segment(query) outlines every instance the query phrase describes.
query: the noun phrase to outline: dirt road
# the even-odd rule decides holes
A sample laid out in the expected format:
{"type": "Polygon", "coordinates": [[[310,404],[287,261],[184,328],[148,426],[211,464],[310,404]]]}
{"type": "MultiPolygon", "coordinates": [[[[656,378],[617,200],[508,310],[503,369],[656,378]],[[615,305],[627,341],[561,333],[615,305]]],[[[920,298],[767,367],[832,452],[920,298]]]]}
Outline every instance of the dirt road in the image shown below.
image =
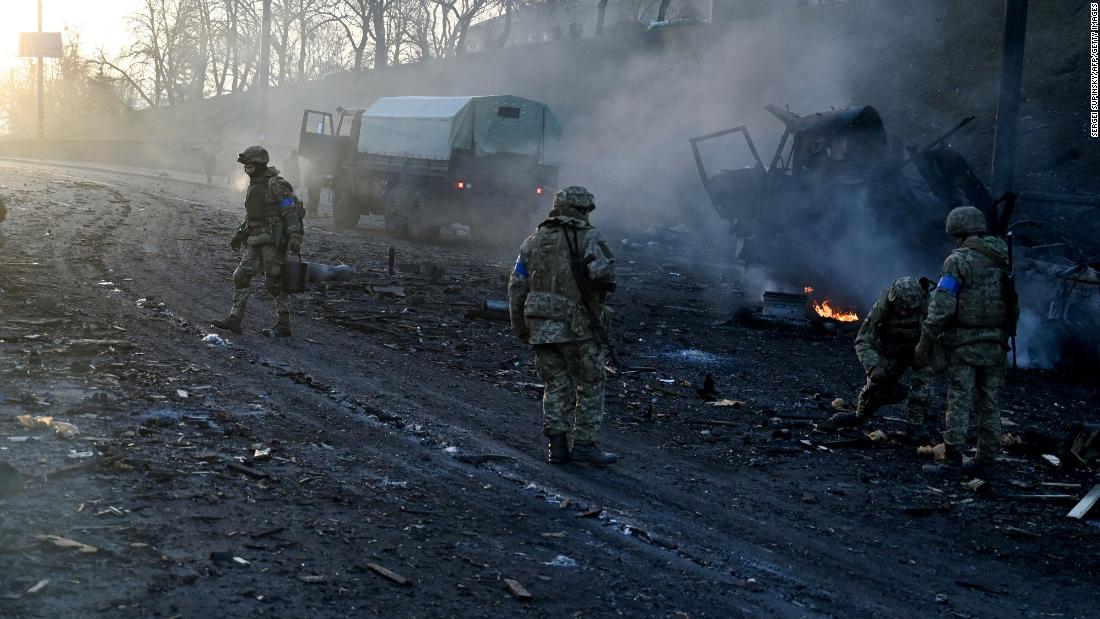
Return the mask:
{"type": "MultiPolygon", "coordinates": [[[[0,192],[9,198],[8,244],[0,264],[0,460],[19,469],[23,490],[0,496],[0,617],[396,616],[765,617],[844,616],[1091,616],[1098,604],[1100,527],[1063,518],[1074,500],[1011,498],[1039,494],[1083,495],[1096,480],[1089,471],[1063,471],[1025,457],[1007,455],[993,491],[982,495],[922,473],[914,449],[891,442],[856,449],[824,448],[808,423],[827,416],[834,396],[853,400],[862,379],[846,334],[754,330],[725,324],[745,289],[738,272],[704,260],[685,261],[666,240],[627,240],[621,247],[620,344],[624,367],[610,379],[604,446],[624,456],[611,470],[546,466],[538,426],[538,382],[527,350],[509,337],[507,323],[464,319],[466,311],[503,294],[512,251],[396,243],[397,274],[385,270],[390,241],[376,226],[336,232],[328,219],[307,221],[307,259],[355,266],[354,281],[315,287],[295,299],[293,341],[274,341],[255,333],[274,317],[259,285],[243,335],[216,346],[203,341],[210,320],[227,312],[235,257],[226,244],[241,215],[240,196],[223,188],[54,166],[0,162],[0,192]],[[19,424],[23,414],[73,423],[81,432],[74,440],[19,424]],[[709,372],[727,406],[713,406],[695,394],[709,372]],[[510,589],[509,579],[531,594],[529,601],[510,589]],[[76,549],[44,535],[86,544],[76,549]]],[[[1066,427],[1071,421],[1098,421],[1096,389],[1020,372],[1005,397],[1006,416],[1018,426],[1066,427]]],[[[901,429],[893,418],[875,423],[885,431],[901,429]]]]}

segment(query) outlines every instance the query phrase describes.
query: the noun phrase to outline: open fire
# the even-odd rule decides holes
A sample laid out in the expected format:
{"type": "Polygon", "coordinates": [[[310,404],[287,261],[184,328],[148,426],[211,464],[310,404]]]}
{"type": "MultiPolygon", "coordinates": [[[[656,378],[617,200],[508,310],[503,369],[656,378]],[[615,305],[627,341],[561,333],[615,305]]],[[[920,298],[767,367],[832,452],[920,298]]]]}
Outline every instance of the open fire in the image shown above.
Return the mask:
{"type": "MultiPolygon", "coordinates": [[[[851,322],[858,321],[860,316],[855,312],[836,309],[830,305],[830,301],[827,297],[820,303],[811,298],[811,304],[816,312],[820,317],[835,320],[841,322],[851,322]]],[[[814,292],[814,288],[810,286],[804,286],[804,293],[808,296],[814,292]]]]}

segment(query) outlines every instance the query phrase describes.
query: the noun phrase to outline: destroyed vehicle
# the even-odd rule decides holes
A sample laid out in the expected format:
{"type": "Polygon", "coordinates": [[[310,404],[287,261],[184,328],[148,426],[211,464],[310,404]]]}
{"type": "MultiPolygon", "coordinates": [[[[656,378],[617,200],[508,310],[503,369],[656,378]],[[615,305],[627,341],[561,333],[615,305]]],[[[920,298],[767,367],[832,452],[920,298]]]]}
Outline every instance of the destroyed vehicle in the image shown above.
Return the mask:
{"type": "Polygon", "coordinates": [[[334,131],[332,114],[307,109],[303,115],[298,151],[332,180],[335,225],[353,229],[362,214],[384,214],[387,232],[394,237],[430,241],[436,239],[442,225],[461,222],[470,226],[474,236],[497,236],[527,228],[535,212],[547,209],[548,192],[557,185],[561,128],[547,105],[519,97],[507,95],[454,97],[386,97],[365,109],[339,109],[334,131]]]}
{"type": "MultiPolygon", "coordinates": [[[[768,165],[761,157],[745,125],[690,139],[695,162],[706,193],[720,216],[730,223],[736,257],[752,262],[774,265],[780,257],[790,272],[804,273],[809,280],[836,275],[827,263],[842,256],[849,260],[874,260],[874,245],[862,241],[870,221],[884,224],[889,229],[918,237],[916,245],[943,245],[942,222],[950,207],[972,203],[988,213],[993,202],[964,159],[946,144],[946,139],[972,119],[967,119],[925,148],[904,153],[900,143],[889,141],[882,118],[872,106],[862,106],[802,116],[775,106],[765,108],[786,126],[768,165]],[[909,178],[905,164],[912,162],[923,178],[909,178]],[[866,248],[868,256],[857,254],[866,248]]],[[[835,291],[848,302],[861,302],[858,283],[849,289],[835,291]]]]}

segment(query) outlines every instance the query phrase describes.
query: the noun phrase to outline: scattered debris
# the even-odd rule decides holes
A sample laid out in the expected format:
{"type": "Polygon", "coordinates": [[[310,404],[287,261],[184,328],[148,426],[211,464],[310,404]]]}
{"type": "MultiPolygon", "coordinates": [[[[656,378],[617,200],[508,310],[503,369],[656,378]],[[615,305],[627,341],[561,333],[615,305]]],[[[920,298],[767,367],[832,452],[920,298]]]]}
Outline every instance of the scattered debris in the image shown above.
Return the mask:
{"type": "Polygon", "coordinates": [[[98,459],[93,459],[49,472],[45,475],[48,481],[52,481],[75,474],[93,470],[99,467],[102,462],[98,459]]]}
{"type": "Polygon", "coordinates": [[[963,484],[966,488],[974,492],[978,492],[982,489],[987,485],[986,481],[979,478],[975,478],[968,481],[963,484]]]}
{"type": "Polygon", "coordinates": [[[908,506],[903,508],[903,513],[910,516],[922,517],[929,516],[939,513],[945,513],[950,512],[953,508],[952,503],[941,503],[943,504],[932,506],[908,506]]]}
{"type": "Polygon", "coordinates": [[[203,342],[212,347],[227,347],[230,343],[218,334],[212,333],[201,338],[203,342]]]}
{"type": "Polygon", "coordinates": [[[51,581],[48,579],[42,579],[26,591],[28,595],[33,595],[38,593],[44,589],[51,581]]]}
{"type": "Polygon", "coordinates": [[[75,550],[81,554],[94,554],[98,552],[98,548],[64,537],[53,535],[37,535],[33,538],[39,541],[51,544],[58,548],[75,550]]]}
{"type": "Polygon", "coordinates": [[[1100,484],[1096,484],[1090,491],[1067,515],[1067,517],[1077,519],[1082,519],[1095,505],[1100,499],[1100,484]]]}
{"type": "Polygon", "coordinates": [[[309,584],[318,584],[325,583],[327,580],[325,576],[319,575],[299,575],[298,578],[299,581],[309,584]]]}
{"type": "Polygon", "coordinates": [[[724,407],[741,408],[745,403],[742,401],[727,399],[721,399],[708,403],[712,406],[719,407],[724,407]]]}
{"type": "Polygon", "coordinates": [[[1057,468],[1061,466],[1062,462],[1061,459],[1056,456],[1048,454],[1042,454],[1041,458],[1051,465],[1057,468]]]}
{"type": "Polygon", "coordinates": [[[517,581],[513,579],[505,578],[504,581],[512,595],[521,600],[526,601],[533,599],[533,596],[517,581]]]}
{"type": "Polygon", "coordinates": [[[232,471],[237,472],[256,479],[266,479],[270,478],[270,474],[237,462],[229,462],[226,467],[232,471]]]}
{"type": "Polygon", "coordinates": [[[52,428],[63,438],[69,439],[73,438],[79,434],[78,428],[74,425],[69,423],[57,421],[51,416],[42,416],[32,417],[28,415],[18,415],[17,420],[20,424],[29,429],[47,429],[52,428]]]}
{"type": "Polygon", "coordinates": [[[400,586],[405,586],[410,584],[410,581],[406,578],[376,563],[368,562],[366,565],[367,568],[395,583],[400,586]]]}
{"type": "Polygon", "coordinates": [[[867,438],[873,442],[883,442],[888,440],[888,436],[881,430],[875,430],[867,434],[867,438]]]}
{"type": "Polygon", "coordinates": [[[835,398],[831,403],[832,408],[836,410],[848,410],[848,405],[844,399],[840,398],[835,398]]]}
{"type": "Polygon", "coordinates": [[[565,555],[557,555],[554,559],[548,562],[544,562],[543,565],[558,567],[572,568],[578,566],[577,561],[565,555]]]}

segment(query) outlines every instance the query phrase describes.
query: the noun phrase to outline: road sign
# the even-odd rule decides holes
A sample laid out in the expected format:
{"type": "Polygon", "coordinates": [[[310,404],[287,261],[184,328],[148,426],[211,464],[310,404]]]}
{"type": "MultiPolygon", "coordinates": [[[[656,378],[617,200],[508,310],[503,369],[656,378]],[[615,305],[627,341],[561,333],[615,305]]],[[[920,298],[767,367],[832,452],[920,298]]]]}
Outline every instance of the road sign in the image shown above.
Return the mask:
{"type": "Polygon", "coordinates": [[[63,57],[62,33],[58,32],[20,32],[19,57],[46,57],[59,58],[63,57]]]}

